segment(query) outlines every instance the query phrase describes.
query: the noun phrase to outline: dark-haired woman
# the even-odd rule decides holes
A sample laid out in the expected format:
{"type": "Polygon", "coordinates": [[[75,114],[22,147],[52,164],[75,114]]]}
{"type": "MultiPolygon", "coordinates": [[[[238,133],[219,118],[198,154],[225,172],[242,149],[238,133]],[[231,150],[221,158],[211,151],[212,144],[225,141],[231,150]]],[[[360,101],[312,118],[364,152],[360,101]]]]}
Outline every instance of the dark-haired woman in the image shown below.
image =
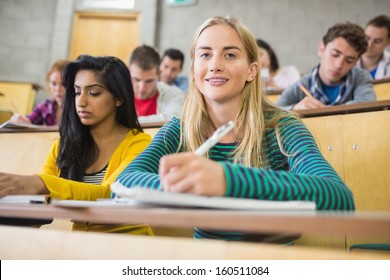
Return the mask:
{"type": "MultiPolygon", "coordinates": [[[[69,63],[64,70],[62,80],[66,90],[64,102],[62,121],[60,127],[60,139],[54,143],[45,163],[41,174],[27,176],[1,173],[0,178],[0,196],[15,194],[47,194],[56,199],[92,200],[110,197],[110,185],[121,171],[141,152],[151,143],[151,137],[143,132],[138,120],[134,104],[134,93],[128,69],[122,61],[114,57],[97,57],[82,55],[76,60],[69,63]]],[[[123,231],[123,229],[111,228],[101,225],[91,226],[87,224],[78,224],[78,228],[86,226],[85,230],[108,231],[123,231]]],[[[129,231],[144,234],[151,234],[150,228],[142,226],[130,226],[129,231]]]]}

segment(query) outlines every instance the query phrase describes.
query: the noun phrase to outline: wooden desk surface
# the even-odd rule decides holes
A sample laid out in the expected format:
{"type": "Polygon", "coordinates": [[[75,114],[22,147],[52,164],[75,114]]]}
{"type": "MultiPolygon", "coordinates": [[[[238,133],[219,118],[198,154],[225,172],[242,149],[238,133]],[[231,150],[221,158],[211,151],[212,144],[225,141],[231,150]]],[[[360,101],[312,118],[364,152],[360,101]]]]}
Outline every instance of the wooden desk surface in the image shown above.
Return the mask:
{"type": "Polygon", "coordinates": [[[343,114],[350,114],[355,113],[368,112],[386,110],[390,110],[390,100],[385,100],[381,101],[367,102],[362,103],[346,105],[342,105],[332,106],[324,108],[313,109],[301,110],[296,111],[300,116],[305,118],[323,116],[343,114]]]}
{"type": "Polygon", "coordinates": [[[60,218],[101,223],[126,223],[130,224],[137,223],[144,223],[154,226],[181,228],[190,228],[197,227],[205,229],[267,233],[285,233],[289,234],[304,233],[331,234],[354,234],[364,236],[390,236],[390,212],[334,212],[330,211],[316,212],[305,211],[297,212],[292,211],[288,212],[276,211],[271,212],[261,211],[242,211],[220,210],[173,208],[116,206],[97,206],[81,208],[69,207],[62,207],[51,205],[30,205],[0,204],[0,216],[8,217],[60,218]]]}
{"type": "Polygon", "coordinates": [[[0,226],[0,259],[21,260],[45,260],[62,259],[69,260],[73,259],[80,260],[84,259],[91,260],[192,260],[293,260],[341,260],[345,259],[352,260],[389,259],[389,255],[370,252],[345,252],[341,250],[336,250],[320,248],[312,248],[296,246],[285,246],[257,243],[251,243],[215,240],[195,240],[184,238],[137,236],[133,235],[83,232],[71,232],[47,230],[21,227],[0,226]]]}

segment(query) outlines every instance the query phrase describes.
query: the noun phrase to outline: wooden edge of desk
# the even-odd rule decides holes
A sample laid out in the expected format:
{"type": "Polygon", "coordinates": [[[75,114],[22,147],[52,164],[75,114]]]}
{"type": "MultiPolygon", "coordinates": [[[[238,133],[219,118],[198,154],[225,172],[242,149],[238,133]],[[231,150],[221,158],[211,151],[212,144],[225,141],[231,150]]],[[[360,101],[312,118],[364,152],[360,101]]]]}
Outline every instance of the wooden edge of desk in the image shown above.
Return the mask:
{"type": "MultiPolygon", "coordinates": [[[[16,133],[35,132],[58,132],[60,127],[56,126],[41,126],[43,127],[35,128],[22,127],[14,128],[0,128],[0,133],[16,133]]],[[[150,128],[160,128],[166,123],[164,122],[151,122],[149,123],[145,123],[141,124],[141,127],[145,129],[150,128]]]]}
{"type": "Polygon", "coordinates": [[[390,100],[383,100],[381,101],[367,102],[354,104],[344,105],[330,106],[330,107],[314,109],[300,110],[294,111],[297,113],[303,118],[307,118],[314,117],[334,115],[341,114],[349,114],[356,113],[369,112],[385,110],[390,110],[390,100]]]}
{"type": "Polygon", "coordinates": [[[70,232],[21,227],[0,226],[0,256],[1,260],[8,259],[74,259],[79,260],[83,259],[102,260],[132,260],[172,260],[176,259],[199,260],[250,260],[259,259],[268,260],[272,259],[287,260],[291,259],[302,260],[314,259],[321,260],[369,260],[388,259],[388,255],[369,252],[348,252],[326,248],[317,248],[297,246],[284,246],[260,243],[252,243],[216,240],[193,240],[188,238],[139,236],[134,235],[84,232],[70,232]]]}
{"type": "Polygon", "coordinates": [[[15,128],[0,128],[0,133],[21,133],[32,132],[30,133],[37,132],[59,132],[59,130],[58,126],[43,126],[40,128],[21,128],[23,127],[15,128]]]}
{"type": "Polygon", "coordinates": [[[386,78],[373,80],[373,81],[374,86],[376,84],[386,83],[390,83],[390,77],[386,78]]]}
{"type": "Polygon", "coordinates": [[[100,206],[76,208],[72,207],[60,207],[52,205],[34,205],[0,204],[0,216],[5,217],[46,218],[60,218],[99,223],[120,224],[148,224],[152,226],[191,228],[196,227],[213,230],[269,233],[287,233],[291,234],[302,233],[331,234],[351,234],[363,236],[390,236],[390,212],[349,212],[327,211],[310,212],[290,211],[274,211],[270,212],[262,211],[241,211],[174,208],[150,207],[114,207],[100,206]]]}
{"type": "Polygon", "coordinates": [[[166,122],[164,121],[162,122],[150,122],[142,123],[141,126],[143,128],[161,128],[166,122]]]}
{"type": "Polygon", "coordinates": [[[274,89],[276,90],[268,90],[262,91],[267,95],[280,95],[283,91],[283,89],[278,90],[274,89]]]}

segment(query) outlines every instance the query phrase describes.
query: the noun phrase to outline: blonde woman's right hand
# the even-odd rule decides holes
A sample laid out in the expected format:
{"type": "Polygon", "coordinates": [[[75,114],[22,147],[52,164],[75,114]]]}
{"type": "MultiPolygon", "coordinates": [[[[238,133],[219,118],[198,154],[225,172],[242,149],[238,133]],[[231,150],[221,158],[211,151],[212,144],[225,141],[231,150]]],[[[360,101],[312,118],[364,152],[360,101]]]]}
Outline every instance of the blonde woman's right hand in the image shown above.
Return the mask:
{"type": "Polygon", "coordinates": [[[31,124],[30,118],[29,120],[27,117],[19,115],[20,114],[14,114],[10,119],[10,121],[17,123],[31,124]]]}

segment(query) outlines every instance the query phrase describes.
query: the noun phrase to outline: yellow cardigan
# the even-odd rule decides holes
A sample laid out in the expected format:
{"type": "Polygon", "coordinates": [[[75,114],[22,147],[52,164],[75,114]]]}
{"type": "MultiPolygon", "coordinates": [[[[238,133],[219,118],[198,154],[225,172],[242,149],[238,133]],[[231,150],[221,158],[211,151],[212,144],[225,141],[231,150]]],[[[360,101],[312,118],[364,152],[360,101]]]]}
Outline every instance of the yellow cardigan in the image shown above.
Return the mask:
{"type": "MultiPolygon", "coordinates": [[[[49,153],[43,166],[43,170],[41,174],[37,174],[44,182],[50,192],[50,196],[57,199],[88,200],[95,200],[99,198],[109,198],[111,193],[110,189],[110,185],[124,168],[151,143],[151,135],[140,132],[136,135],[130,130],[126,137],[115,150],[110,159],[108,164],[106,173],[104,177],[101,185],[94,185],[70,180],[58,177],[60,172],[56,164],[56,160],[58,155],[59,145],[59,139],[54,143],[49,153]]],[[[145,234],[152,235],[152,231],[148,226],[142,225],[121,226],[115,225],[101,225],[86,223],[75,223],[73,229],[90,231],[119,232],[130,232],[136,234],[145,234]]]]}

